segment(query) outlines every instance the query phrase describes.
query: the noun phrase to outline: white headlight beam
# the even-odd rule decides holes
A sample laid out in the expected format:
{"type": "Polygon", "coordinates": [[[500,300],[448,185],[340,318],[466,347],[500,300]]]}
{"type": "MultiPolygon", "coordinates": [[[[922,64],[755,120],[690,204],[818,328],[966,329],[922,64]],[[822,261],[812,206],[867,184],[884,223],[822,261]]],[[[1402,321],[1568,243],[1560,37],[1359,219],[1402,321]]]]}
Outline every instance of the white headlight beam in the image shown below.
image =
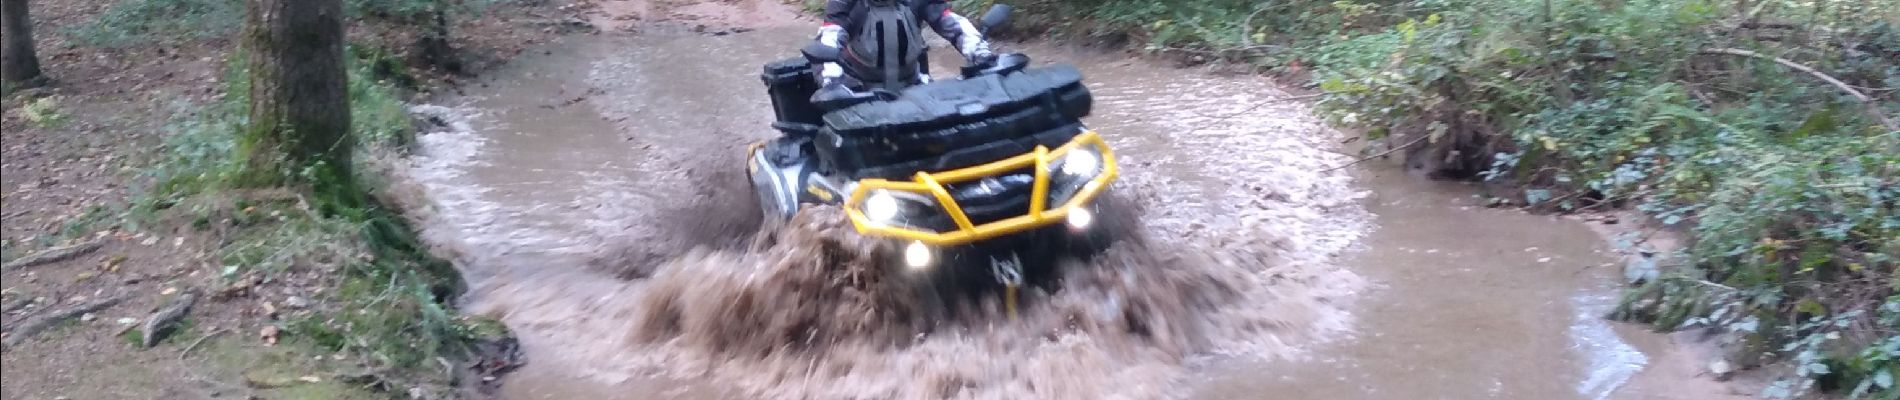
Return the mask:
{"type": "Polygon", "coordinates": [[[1077,148],[1068,152],[1061,167],[1062,171],[1067,174],[1077,176],[1090,176],[1096,173],[1100,166],[1100,158],[1094,149],[1077,148]]]}
{"type": "Polygon", "coordinates": [[[865,201],[863,209],[867,217],[873,221],[884,224],[888,224],[894,221],[900,212],[900,206],[899,201],[896,197],[889,193],[884,191],[877,191],[870,195],[865,201]]]}
{"type": "Polygon", "coordinates": [[[1075,231],[1080,231],[1088,229],[1092,225],[1094,216],[1092,212],[1088,208],[1078,207],[1071,210],[1066,219],[1068,226],[1075,231]]]}
{"type": "Polygon", "coordinates": [[[906,265],[913,270],[920,270],[928,268],[932,265],[934,257],[932,250],[926,245],[920,241],[914,241],[905,247],[904,256],[906,265]]]}

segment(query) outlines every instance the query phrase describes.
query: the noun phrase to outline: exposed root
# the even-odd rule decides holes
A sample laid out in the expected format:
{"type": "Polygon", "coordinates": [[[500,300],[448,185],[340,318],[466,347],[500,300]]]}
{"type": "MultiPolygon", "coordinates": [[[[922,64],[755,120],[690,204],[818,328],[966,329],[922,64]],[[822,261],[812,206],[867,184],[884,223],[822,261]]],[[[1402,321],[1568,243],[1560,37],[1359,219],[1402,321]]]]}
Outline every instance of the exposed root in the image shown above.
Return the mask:
{"type": "Polygon", "coordinates": [[[164,335],[164,330],[170,327],[183,318],[194,304],[198,296],[196,292],[188,292],[174,299],[161,309],[146,319],[141,328],[142,335],[141,348],[152,348],[164,335]]]}
{"type": "Polygon", "coordinates": [[[10,348],[38,333],[59,323],[85,314],[95,312],[115,305],[123,301],[126,297],[119,295],[115,295],[68,309],[51,313],[41,318],[25,322],[14,328],[4,340],[0,340],[0,345],[10,348]]]}
{"type": "Polygon", "coordinates": [[[9,313],[14,311],[14,310],[22,308],[31,303],[32,303],[32,299],[28,298],[25,296],[21,296],[20,298],[7,302],[4,305],[0,305],[0,313],[9,313]]]}
{"type": "Polygon", "coordinates": [[[1402,145],[1397,146],[1377,154],[1360,158],[1344,164],[1324,169],[1322,172],[1328,172],[1344,168],[1370,160],[1380,158],[1395,152],[1409,148],[1423,142],[1431,136],[1422,134],[1420,137],[1402,145]]]}
{"type": "Polygon", "coordinates": [[[192,343],[182,350],[179,356],[179,359],[184,359],[195,349],[209,339],[222,334],[228,332],[229,328],[222,328],[208,333],[202,337],[193,341],[192,343]]]}
{"type": "Polygon", "coordinates": [[[0,269],[9,271],[67,260],[98,250],[105,244],[105,238],[97,238],[86,242],[69,246],[49,249],[5,263],[0,269]]]}

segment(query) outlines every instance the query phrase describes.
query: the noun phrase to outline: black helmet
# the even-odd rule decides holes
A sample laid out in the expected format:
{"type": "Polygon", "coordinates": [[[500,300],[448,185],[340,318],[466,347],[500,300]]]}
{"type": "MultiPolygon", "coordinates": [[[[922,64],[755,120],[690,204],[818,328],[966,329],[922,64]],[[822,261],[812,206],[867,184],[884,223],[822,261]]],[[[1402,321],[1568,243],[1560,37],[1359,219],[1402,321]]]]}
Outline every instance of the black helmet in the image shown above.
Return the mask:
{"type": "Polygon", "coordinates": [[[845,66],[851,70],[852,75],[870,85],[896,91],[917,83],[921,63],[925,53],[925,42],[914,10],[898,0],[866,0],[867,11],[862,30],[854,34],[845,48],[845,66]]]}

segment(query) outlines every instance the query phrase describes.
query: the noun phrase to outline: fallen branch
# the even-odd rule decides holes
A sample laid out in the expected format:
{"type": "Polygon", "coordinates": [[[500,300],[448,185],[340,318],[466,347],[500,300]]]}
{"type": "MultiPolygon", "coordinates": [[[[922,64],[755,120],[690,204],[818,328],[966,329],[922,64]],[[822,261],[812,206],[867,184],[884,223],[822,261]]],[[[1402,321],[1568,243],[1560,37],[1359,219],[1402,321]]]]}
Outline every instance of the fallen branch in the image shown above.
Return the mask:
{"type": "Polygon", "coordinates": [[[62,261],[83,255],[100,249],[105,244],[105,239],[97,238],[90,241],[69,246],[49,249],[10,261],[0,266],[0,270],[8,271],[62,261]]]}
{"type": "Polygon", "coordinates": [[[146,348],[152,348],[163,336],[162,331],[183,318],[194,304],[198,296],[195,292],[188,292],[174,299],[161,309],[146,319],[142,327],[142,335],[141,347],[146,348]]]}
{"type": "Polygon", "coordinates": [[[1866,105],[1870,116],[1890,130],[1900,130],[1900,124],[1893,121],[1883,115],[1874,98],[1861,92],[1850,85],[1832,76],[1790,60],[1746,50],[1730,48],[1713,48],[1701,50],[1702,54],[1727,55],[1769,60],[1785,67],[1811,75],[1841,90],[1866,105]]]}
{"type": "Polygon", "coordinates": [[[25,296],[20,296],[20,297],[10,302],[5,303],[4,305],[0,305],[0,313],[9,313],[17,309],[22,308],[28,304],[32,303],[32,299],[25,296]]]}
{"type": "Polygon", "coordinates": [[[4,340],[0,340],[0,346],[10,348],[30,337],[61,322],[89,313],[99,311],[117,304],[124,300],[124,296],[114,296],[88,303],[72,308],[52,313],[38,319],[25,322],[14,328],[4,340]]]}
{"type": "Polygon", "coordinates": [[[1385,156],[1397,151],[1411,147],[1428,139],[1432,135],[1420,135],[1420,137],[1404,144],[1373,155],[1358,159],[1348,163],[1341,165],[1324,169],[1319,172],[1328,172],[1348,167],[1370,160],[1385,156]]]}
{"type": "Polygon", "coordinates": [[[195,349],[209,339],[216,336],[224,333],[228,331],[228,328],[221,328],[208,333],[206,335],[195,340],[182,351],[179,356],[179,359],[183,360],[195,349]]]}

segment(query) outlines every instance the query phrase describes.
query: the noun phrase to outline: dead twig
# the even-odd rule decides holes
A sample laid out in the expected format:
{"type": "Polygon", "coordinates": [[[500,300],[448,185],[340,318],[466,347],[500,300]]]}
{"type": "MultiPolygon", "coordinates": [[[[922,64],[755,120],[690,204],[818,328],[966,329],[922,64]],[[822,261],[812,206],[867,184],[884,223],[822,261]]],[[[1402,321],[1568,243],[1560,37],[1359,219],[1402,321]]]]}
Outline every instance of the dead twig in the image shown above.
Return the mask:
{"type": "Polygon", "coordinates": [[[19,309],[33,302],[33,300],[27,296],[19,296],[21,297],[14,300],[15,301],[8,302],[3,305],[0,305],[0,313],[9,313],[17,309],[19,309]]]}
{"type": "Polygon", "coordinates": [[[195,349],[209,339],[215,336],[225,333],[230,329],[226,328],[221,328],[205,334],[206,335],[195,340],[184,349],[179,355],[179,359],[183,360],[195,349]]]}
{"type": "Polygon", "coordinates": [[[1373,155],[1361,158],[1345,164],[1320,170],[1320,172],[1328,172],[1349,167],[1367,161],[1385,156],[1400,150],[1408,148],[1422,142],[1431,137],[1430,135],[1420,135],[1420,137],[1404,144],[1373,155]]]}
{"type": "Polygon", "coordinates": [[[162,331],[182,319],[189,311],[197,299],[198,294],[194,292],[187,292],[174,299],[164,307],[147,318],[141,327],[142,338],[141,343],[142,348],[152,348],[163,336],[162,331]]]}
{"type": "Polygon", "coordinates": [[[1251,36],[1254,30],[1252,23],[1258,16],[1268,11],[1283,8],[1285,4],[1263,6],[1256,10],[1243,20],[1241,36],[1241,42],[1244,47],[1251,47],[1255,45],[1252,41],[1251,36]]]}
{"type": "Polygon", "coordinates": [[[97,238],[83,243],[68,246],[49,249],[10,261],[0,266],[0,270],[10,271],[35,266],[67,260],[76,257],[98,250],[105,244],[105,238],[97,238]]]}
{"type": "Polygon", "coordinates": [[[1867,106],[1867,110],[1870,116],[1890,130],[1900,130],[1900,123],[1895,122],[1883,115],[1874,98],[1861,92],[1852,86],[1832,76],[1791,60],[1746,50],[1730,48],[1712,48],[1702,50],[1701,53],[1706,54],[1738,56],[1771,61],[1783,66],[1815,77],[1839,89],[1867,106]]]}
{"type": "Polygon", "coordinates": [[[114,296],[98,300],[68,309],[52,313],[37,319],[25,322],[14,328],[9,335],[0,344],[9,348],[42,331],[66,320],[105,309],[123,301],[125,296],[114,296]]]}

